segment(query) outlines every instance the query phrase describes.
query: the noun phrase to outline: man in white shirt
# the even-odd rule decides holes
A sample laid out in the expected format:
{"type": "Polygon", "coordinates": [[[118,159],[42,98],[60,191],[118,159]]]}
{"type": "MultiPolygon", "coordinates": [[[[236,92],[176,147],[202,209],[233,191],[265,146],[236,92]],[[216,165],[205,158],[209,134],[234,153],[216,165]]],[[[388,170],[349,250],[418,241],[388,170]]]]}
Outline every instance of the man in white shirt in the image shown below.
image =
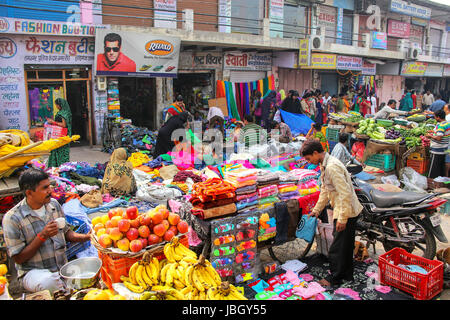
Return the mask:
{"type": "Polygon", "coordinates": [[[369,95],[368,99],[367,99],[371,104],[371,114],[375,114],[377,109],[377,100],[372,91],[369,95]]]}
{"type": "Polygon", "coordinates": [[[450,122],[450,108],[449,104],[447,104],[443,107],[444,113],[445,111],[446,116],[445,120],[448,122],[450,122]]]}
{"type": "Polygon", "coordinates": [[[423,95],[423,110],[427,110],[433,103],[435,100],[434,96],[431,92],[430,90],[427,90],[426,94],[423,95]]]}
{"type": "Polygon", "coordinates": [[[393,113],[399,115],[408,115],[412,113],[410,112],[398,110],[396,108],[396,100],[392,99],[390,101],[389,99],[388,105],[384,107],[375,114],[374,119],[387,119],[391,113],[393,113]]]}
{"type": "Polygon", "coordinates": [[[328,91],[325,91],[324,96],[322,98],[322,106],[326,106],[324,108],[326,107],[331,98],[331,97],[328,91]]]}

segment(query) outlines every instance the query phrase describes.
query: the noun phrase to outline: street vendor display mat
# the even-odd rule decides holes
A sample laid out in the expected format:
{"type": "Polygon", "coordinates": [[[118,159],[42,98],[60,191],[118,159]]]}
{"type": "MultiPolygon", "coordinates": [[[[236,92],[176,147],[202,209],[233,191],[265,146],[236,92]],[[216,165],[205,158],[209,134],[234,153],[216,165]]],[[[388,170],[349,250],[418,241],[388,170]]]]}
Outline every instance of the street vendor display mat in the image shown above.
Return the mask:
{"type": "MultiPolygon", "coordinates": [[[[338,288],[348,288],[357,292],[362,300],[414,300],[413,297],[395,288],[391,287],[391,291],[385,294],[377,291],[375,288],[376,285],[381,285],[367,275],[366,272],[379,274],[378,265],[375,261],[368,263],[364,262],[354,261],[354,281],[343,282],[339,287],[336,286],[326,292],[332,295],[338,288]]],[[[316,282],[329,275],[329,263],[326,256],[319,254],[312,254],[301,260],[304,263],[308,265],[308,268],[299,273],[306,274],[311,274],[315,279],[311,280],[316,282]]],[[[244,295],[250,300],[254,300],[256,293],[248,284],[255,280],[252,280],[244,284],[244,295]]],[[[263,274],[259,277],[267,282],[271,278],[278,274],[282,274],[286,272],[280,268],[280,270],[269,275],[263,274]]],[[[438,299],[439,294],[435,299],[438,299]]]]}

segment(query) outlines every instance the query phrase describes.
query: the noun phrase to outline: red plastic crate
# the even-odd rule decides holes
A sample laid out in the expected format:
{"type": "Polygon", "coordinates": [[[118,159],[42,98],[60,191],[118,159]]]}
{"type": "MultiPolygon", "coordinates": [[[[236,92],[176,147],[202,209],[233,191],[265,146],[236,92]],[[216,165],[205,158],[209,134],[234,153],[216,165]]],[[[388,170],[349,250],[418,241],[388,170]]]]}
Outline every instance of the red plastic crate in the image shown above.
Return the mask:
{"type": "MultiPolygon", "coordinates": [[[[128,276],[129,270],[134,263],[142,259],[142,256],[138,258],[130,258],[124,257],[122,258],[102,253],[99,250],[99,256],[102,261],[101,274],[103,282],[111,289],[113,283],[121,282],[120,278],[123,274],[123,276],[128,276]]],[[[166,258],[163,252],[163,246],[160,251],[153,252],[152,255],[161,261],[166,258]]],[[[184,245],[189,248],[188,239],[187,235],[182,235],[179,239],[180,243],[184,245]]]]}
{"type": "Polygon", "coordinates": [[[407,162],[407,167],[409,167],[413,169],[420,174],[423,174],[427,172],[429,163],[429,160],[416,160],[408,159],[407,162]]]}
{"type": "Polygon", "coordinates": [[[440,293],[443,289],[443,262],[435,260],[431,260],[411,254],[401,248],[395,248],[379,257],[379,265],[380,283],[392,286],[409,293],[417,300],[428,300],[440,293]],[[406,265],[413,264],[421,267],[428,271],[427,275],[406,270],[397,265],[402,264],[406,265]]]}

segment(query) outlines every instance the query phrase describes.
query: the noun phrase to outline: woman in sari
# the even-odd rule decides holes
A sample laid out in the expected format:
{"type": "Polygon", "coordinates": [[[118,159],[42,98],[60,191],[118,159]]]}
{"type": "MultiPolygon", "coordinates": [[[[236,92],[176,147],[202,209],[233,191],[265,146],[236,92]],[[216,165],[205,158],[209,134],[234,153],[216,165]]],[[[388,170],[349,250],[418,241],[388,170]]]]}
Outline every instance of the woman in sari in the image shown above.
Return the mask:
{"type": "MultiPolygon", "coordinates": [[[[58,97],[55,101],[55,105],[58,110],[55,116],[55,120],[48,118],[47,119],[48,124],[59,126],[63,128],[67,128],[67,136],[72,136],[72,114],[68,102],[64,99],[58,97]]],[[[70,161],[70,148],[69,144],[68,144],[61,147],[51,151],[50,156],[48,162],[48,167],[58,167],[62,164],[70,161]]]]}
{"type": "Polygon", "coordinates": [[[118,148],[111,154],[111,159],[106,168],[102,184],[101,192],[104,194],[108,193],[115,197],[127,195],[133,195],[137,190],[136,182],[133,173],[133,166],[127,159],[127,151],[123,148],[118,148]]]}

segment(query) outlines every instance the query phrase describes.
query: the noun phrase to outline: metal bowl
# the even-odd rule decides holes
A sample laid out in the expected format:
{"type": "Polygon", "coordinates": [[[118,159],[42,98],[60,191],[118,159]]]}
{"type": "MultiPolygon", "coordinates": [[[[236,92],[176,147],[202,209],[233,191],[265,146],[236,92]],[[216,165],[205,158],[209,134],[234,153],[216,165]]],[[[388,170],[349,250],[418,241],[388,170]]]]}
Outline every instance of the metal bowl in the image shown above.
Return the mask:
{"type": "Polygon", "coordinates": [[[91,287],[95,284],[98,278],[99,272],[102,265],[102,261],[98,258],[94,257],[88,257],[84,258],[80,258],[69,262],[62,267],[60,271],[60,275],[64,280],[67,286],[72,289],[79,290],[91,287]]]}

